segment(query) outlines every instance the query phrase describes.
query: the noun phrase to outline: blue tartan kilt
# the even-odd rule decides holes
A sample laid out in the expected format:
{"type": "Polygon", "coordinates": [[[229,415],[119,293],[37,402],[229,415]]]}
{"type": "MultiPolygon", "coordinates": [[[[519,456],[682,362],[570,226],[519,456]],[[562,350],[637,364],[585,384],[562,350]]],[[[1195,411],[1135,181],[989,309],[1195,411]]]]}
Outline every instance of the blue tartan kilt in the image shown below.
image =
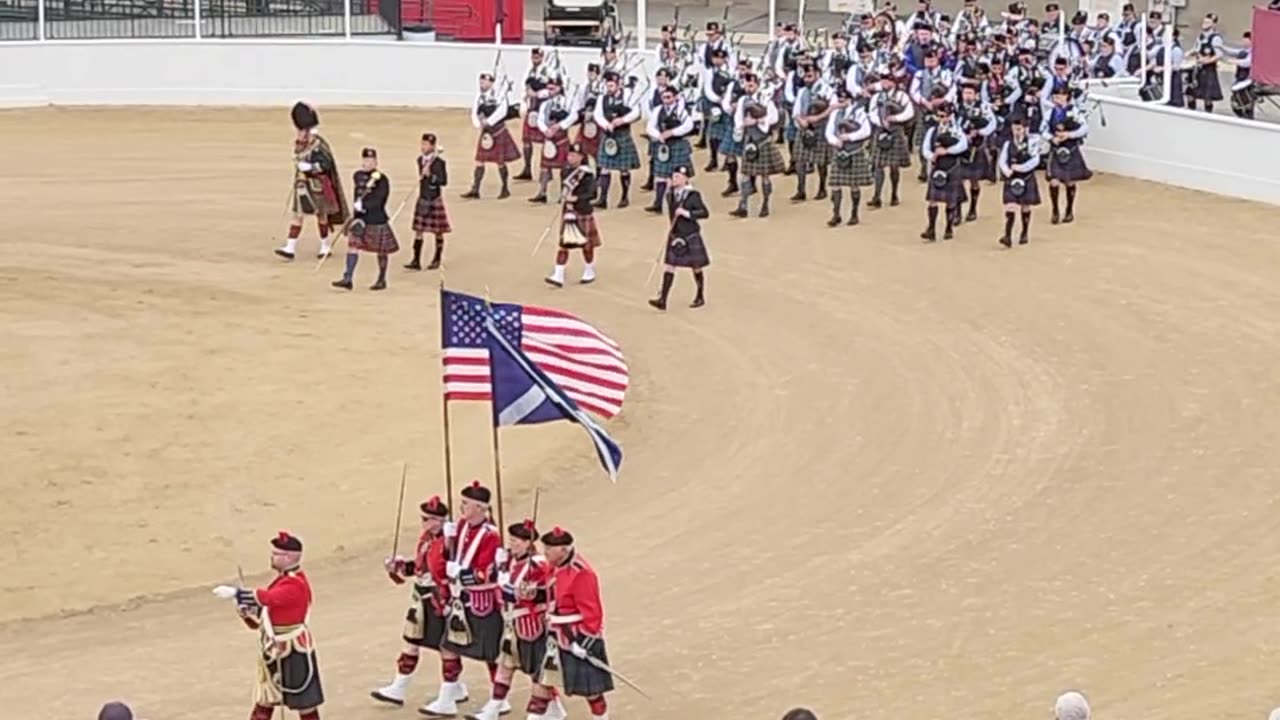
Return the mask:
{"type": "Polygon", "coordinates": [[[785,140],[789,144],[795,141],[798,136],[799,132],[798,128],[793,120],[788,120],[785,128],[784,135],[785,140]]]}
{"type": "Polygon", "coordinates": [[[727,113],[722,113],[719,118],[709,124],[708,127],[707,136],[709,141],[714,140],[722,145],[732,137],[734,126],[733,116],[727,113]]]}
{"type": "Polygon", "coordinates": [[[600,149],[596,158],[597,167],[601,172],[618,171],[628,171],[640,168],[641,163],[637,146],[629,128],[620,128],[611,134],[605,134],[600,144],[600,149]],[[605,153],[605,147],[610,136],[616,142],[618,147],[616,155],[611,156],[605,153]]]}
{"type": "Polygon", "coordinates": [[[666,143],[670,149],[669,158],[666,162],[662,162],[657,156],[657,146],[661,144],[656,142],[651,144],[651,151],[653,158],[653,173],[656,178],[669,178],[673,173],[675,168],[679,166],[687,166],[691,178],[695,173],[692,161],[692,148],[687,138],[673,138],[666,143]]]}
{"type": "Polygon", "coordinates": [[[727,157],[741,157],[744,143],[734,139],[733,134],[732,121],[730,124],[730,130],[728,134],[724,139],[720,141],[719,152],[727,157]]]}

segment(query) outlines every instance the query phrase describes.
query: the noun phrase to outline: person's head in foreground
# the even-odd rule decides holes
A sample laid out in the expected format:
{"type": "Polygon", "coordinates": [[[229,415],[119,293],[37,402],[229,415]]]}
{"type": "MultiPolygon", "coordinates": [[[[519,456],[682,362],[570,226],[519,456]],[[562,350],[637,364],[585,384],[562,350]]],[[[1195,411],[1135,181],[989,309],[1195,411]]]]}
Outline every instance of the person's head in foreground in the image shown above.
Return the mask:
{"type": "Polygon", "coordinates": [[[102,707],[97,717],[97,720],[134,720],[134,716],[130,708],[122,702],[109,702],[102,707]]]}
{"type": "Polygon", "coordinates": [[[810,710],[806,708],[795,708],[785,713],[781,720],[817,720],[816,715],[810,710]]]}
{"type": "Polygon", "coordinates": [[[1068,691],[1057,698],[1054,711],[1056,720],[1090,720],[1091,714],[1089,703],[1083,694],[1077,691],[1068,691]]]}

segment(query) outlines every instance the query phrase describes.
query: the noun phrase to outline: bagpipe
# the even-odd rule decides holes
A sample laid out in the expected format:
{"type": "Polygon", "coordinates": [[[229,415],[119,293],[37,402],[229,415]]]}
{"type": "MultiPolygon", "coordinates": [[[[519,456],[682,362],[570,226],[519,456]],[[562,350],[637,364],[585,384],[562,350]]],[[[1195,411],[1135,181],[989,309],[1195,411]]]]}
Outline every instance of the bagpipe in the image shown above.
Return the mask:
{"type": "Polygon", "coordinates": [[[811,121],[809,125],[801,128],[800,141],[805,148],[812,149],[818,146],[819,142],[825,141],[822,136],[824,132],[823,128],[814,126],[813,119],[825,113],[830,107],[830,102],[826,97],[818,96],[811,100],[802,116],[811,121]]]}
{"type": "MultiPolygon", "coordinates": [[[[864,152],[863,142],[857,141],[844,140],[835,153],[835,160],[843,165],[847,166],[859,153],[864,152]]],[[[859,124],[856,120],[855,110],[850,106],[845,115],[838,120],[836,127],[838,137],[856,132],[859,128],[859,124]]]]}
{"type": "MultiPolygon", "coordinates": [[[[1059,119],[1055,119],[1052,127],[1053,133],[1069,133],[1078,130],[1081,126],[1079,119],[1069,112],[1059,119]]],[[[1078,141],[1073,139],[1067,139],[1056,145],[1053,149],[1054,158],[1061,164],[1067,163],[1071,158],[1078,141]]]]}
{"type": "Polygon", "coordinates": [[[899,100],[899,94],[895,92],[888,96],[881,96],[876,108],[879,120],[879,131],[876,142],[882,150],[887,150],[894,144],[894,133],[899,129],[893,126],[892,117],[900,114],[905,111],[907,106],[899,100]]]}
{"type": "MultiPolygon", "coordinates": [[[[378,182],[383,176],[380,170],[374,170],[370,172],[364,184],[354,189],[354,193],[357,203],[365,197],[372,192],[378,182]]],[[[367,223],[363,218],[357,218],[353,217],[346,227],[347,233],[350,237],[359,238],[364,238],[367,223]]],[[[423,166],[425,167],[430,164],[428,163],[423,166]]]]}

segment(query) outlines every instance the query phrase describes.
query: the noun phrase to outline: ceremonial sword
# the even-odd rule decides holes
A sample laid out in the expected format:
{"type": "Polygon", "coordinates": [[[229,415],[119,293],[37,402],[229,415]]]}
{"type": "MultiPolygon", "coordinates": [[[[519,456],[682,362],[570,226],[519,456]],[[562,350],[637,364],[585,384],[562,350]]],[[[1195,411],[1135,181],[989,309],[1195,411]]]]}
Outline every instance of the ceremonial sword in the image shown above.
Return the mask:
{"type": "Polygon", "coordinates": [[[653,698],[633,682],[626,677],[619,673],[604,662],[587,653],[584,657],[580,658],[596,668],[613,676],[647,699],[653,698]]]}

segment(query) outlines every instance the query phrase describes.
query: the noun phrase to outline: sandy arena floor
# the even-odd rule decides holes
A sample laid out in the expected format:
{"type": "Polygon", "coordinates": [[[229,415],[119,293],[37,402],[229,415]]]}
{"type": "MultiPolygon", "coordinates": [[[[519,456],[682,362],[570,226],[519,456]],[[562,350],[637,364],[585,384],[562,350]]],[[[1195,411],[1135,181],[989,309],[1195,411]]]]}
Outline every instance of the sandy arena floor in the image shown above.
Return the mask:
{"type": "MultiPolygon", "coordinates": [[[[1280,403],[1280,292],[1274,280],[1280,210],[1105,176],[1082,189],[1075,226],[1052,228],[1040,211],[1031,246],[1008,252],[995,245],[1000,213],[989,190],[981,219],[949,243],[921,244],[921,188],[911,179],[904,207],[865,214],[861,228],[826,229],[827,204],[790,207],[791,179],[779,181],[774,218],[732,222],[720,177],[698,179],[714,200],[707,308],[687,310],[693,283],[681,275],[665,317],[644,305],[654,288],[643,284],[665,224],[634,207],[604,213],[599,283],[555,292],[543,284],[552,249],[529,255],[550,211],[527,206],[528,184],[500,203],[491,172],[484,202],[463,202],[474,135],[461,113],[321,110],[348,177],[364,144],[379,147],[397,199],[409,186],[419,133],[440,132],[451,160],[449,286],[506,300],[557,305],[592,319],[624,344],[634,376],[625,414],[610,426],[627,451],[622,483],[610,487],[576,427],[504,430],[509,521],[527,510],[533,486],[541,485],[543,522],[571,526],[604,578],[611,656],[657,700],[622,690],[612,697],[616,719],[775,718],[793,704],[810,704],[825,718],[1045,717],[1057,691],[1085,688],[1102,718],[1259,718],[1280,701],[1274,682],[1280,637],[1273,621],[1280,536],[1273,531],[1280,403]]],[[[281,264],[270,254],[291,169],[288,110],[43,110],[0,113],[0,191],[8,227],[0,242],[0,454],[1,458],[0,704],[60,719],[90,718],[103,701],[122,696],[152,720],[246,717],[254,639],[208,588],[234,579],[236,563],[264,569],[268,536],[287,527],[308,541],[328,719],[417,718],[373,704],[366,693],[391,677],[406,594],[383,576],[401,463],[409,461],[412,498],[442,491],[436,273],[392,272],[390,292],[368,293],[375,262],[362,259],[356,293],[331,291],[340,262],[281,264]]],[[[458,480],[491,476],[485,407],[454,406],[458,480]]],[[[426,663],[411,691],[417,703],[435,691],[436,665],[426,663]]],[[[486,692],[481,667],[467,666],[475,698],[486,692]]],[[[404,245],[410,240],[409,212],[397,224],[404,245]]]]}

